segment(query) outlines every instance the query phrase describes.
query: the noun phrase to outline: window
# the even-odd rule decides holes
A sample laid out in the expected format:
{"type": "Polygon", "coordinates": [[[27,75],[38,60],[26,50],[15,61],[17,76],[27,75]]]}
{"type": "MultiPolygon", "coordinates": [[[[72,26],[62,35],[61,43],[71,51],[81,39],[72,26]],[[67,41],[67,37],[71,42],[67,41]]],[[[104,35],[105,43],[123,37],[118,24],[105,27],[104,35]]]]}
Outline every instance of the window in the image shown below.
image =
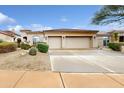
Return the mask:
{"type": "Polygon", "coordinates": [[[109,41],[108,37],[103,37],[103,46],[107,46],[108,45],[109,41]]]}
{"type": "Polygon", "coordinates": [[[124,42],[124,36],[120,36],[119,38],[119,42],[124,42]]]}
{"type": "Polygon", "coordinates": [[[27,41],[27,37],[25,37],[27,36],[23,37],[24,40],[27,41]]]}
{"type": "Polygon", "coordinates": [[[36,36],[34,36],[33,39],[33,44],[37,44],[35,43],[40,42],[40,37],[36,36]]]}

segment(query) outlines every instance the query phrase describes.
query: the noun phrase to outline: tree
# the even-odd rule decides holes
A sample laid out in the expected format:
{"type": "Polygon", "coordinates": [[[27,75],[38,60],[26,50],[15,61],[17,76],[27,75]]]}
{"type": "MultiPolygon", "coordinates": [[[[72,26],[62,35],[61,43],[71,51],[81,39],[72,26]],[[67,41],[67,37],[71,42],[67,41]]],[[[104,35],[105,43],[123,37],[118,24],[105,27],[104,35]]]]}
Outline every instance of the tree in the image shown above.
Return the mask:
{"type": "Polygon", "coordinates": [[[117,42],[118,40],[118,34],[119,33],[116,32],[112,33],[112,40],[113,42],[117,42]]]}
{"type": "Polygon", "coordinates": [[[103,6],[100,10],[96,12],[95,16],[92,18],[92,22],[90,23],[97,25],[104,25],[116,22],[117,23],[122,24],[124,21],[124,6],[122,5],[107,5],[103,6]]]}
{"type": "Polygon", "coordinates": [[[17,43],[19,48],[20,47],[21,39],[22,38],[17,38],[17,43]]]}

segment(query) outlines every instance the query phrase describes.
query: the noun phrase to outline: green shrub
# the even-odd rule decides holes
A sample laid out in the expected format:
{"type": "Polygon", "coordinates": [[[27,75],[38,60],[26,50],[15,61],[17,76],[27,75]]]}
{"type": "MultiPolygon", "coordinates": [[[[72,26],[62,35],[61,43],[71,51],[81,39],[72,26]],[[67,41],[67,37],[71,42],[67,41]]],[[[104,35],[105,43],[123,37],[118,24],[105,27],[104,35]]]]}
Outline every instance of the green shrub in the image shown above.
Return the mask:
{"type": "Polygon", "coordinates": [[[33,56],[37,54],[37,52],[36,48],[32,47],[29,51],[29,55],[32,55],[33,56]]]}
{"type": "Polygon", "coordinates": [[[46,42],[37,42],[37,44],[39,43],[48,44],[46,42]]]}
{"type": "Polygon", "coordinates": [[[39,45],[39,43],[48,44],[45,42],[36,42],[36,43],[32,45],[32,47],[36,47],[38,43],[39,45]]]}
{"type": "Polygon", "coordinates": [[[21,42],[20,48],[21,46],[21,49],[27,50],[32,47],[28,44],[22,43],[21,42]]]}
{"type": "Polygon", "coordinates": [[[15,43],[11,42],[3,42],[1,43],[0,44],[0,53],[4,53],[16,51],[17,46],[16,45],[15,43]]]}
{"type": "Polygon", "coordinates": [[[47,53],[48,51],[49,46],[47,44],[43,43],[38,43],[37,46],[36,46],[39,52],[47,53]]]}
{"type": "Polygon", "coordinates": [[[2,41],[4,40],[0,39],[0,43],[4,42],[2,41]]]}
{"type": "Polygon", "coordinates": [[[108,47],[115,51],[120,51],[121,50],[121,46],[124,45],[123,43],[110,43],[109,42],[108,47]]]}

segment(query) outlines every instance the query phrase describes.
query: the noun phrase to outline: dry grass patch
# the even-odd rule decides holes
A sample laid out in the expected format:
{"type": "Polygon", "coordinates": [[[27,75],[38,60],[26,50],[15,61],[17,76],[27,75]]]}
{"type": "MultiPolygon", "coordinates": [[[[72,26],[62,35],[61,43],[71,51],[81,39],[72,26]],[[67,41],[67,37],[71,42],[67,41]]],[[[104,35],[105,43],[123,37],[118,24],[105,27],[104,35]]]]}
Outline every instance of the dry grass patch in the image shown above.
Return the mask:
{"type": "Polygon", "coordinates": [[[36,56],[32,56],[27,53],[27,51],[23,50],[19,50],[14,52],[8,53],[0,54],[0,69],[9,70],[26,70],[41,71],[46,71],[51,70],[50,61],[49,55],[47,54],[38,52],[36,56]]]}

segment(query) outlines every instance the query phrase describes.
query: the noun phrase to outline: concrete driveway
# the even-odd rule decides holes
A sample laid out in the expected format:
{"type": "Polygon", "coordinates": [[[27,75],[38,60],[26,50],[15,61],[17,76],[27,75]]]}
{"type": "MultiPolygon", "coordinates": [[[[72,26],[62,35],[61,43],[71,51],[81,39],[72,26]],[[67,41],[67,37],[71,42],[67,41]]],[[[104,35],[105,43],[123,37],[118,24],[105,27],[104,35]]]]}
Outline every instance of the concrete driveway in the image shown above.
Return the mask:
{"type": "Polygon", "coordinates": [[[49,51],[51,63],[52,69],[52,71],[61,72],[76,72],[93,73],[124,73],[124,54],[122,54],[118,52],[111,51],[99,50],[51,50],[49,51]]]}

